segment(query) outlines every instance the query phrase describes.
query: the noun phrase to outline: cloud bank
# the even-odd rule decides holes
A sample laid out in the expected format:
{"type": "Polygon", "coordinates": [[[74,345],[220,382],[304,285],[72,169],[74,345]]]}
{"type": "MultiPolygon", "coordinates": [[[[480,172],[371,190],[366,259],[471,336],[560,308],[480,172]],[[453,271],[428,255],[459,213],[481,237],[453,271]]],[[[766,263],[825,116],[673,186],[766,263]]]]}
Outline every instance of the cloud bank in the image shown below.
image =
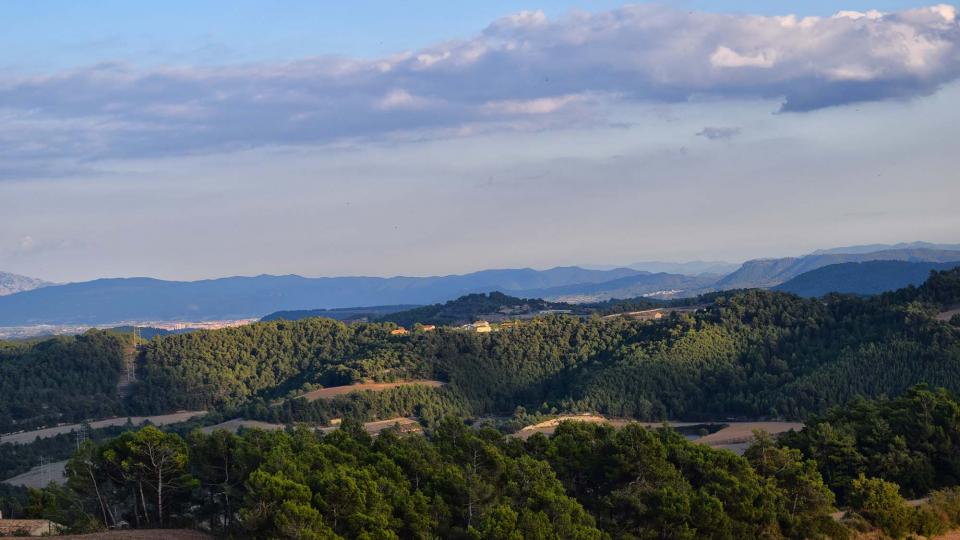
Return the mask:
{"type": "Polygon", "coordinates": [[[783,112],[802,112],[851,103],[928,95],[960,75],[960,24],[955,7],[942,5],[896,13],[841,12],[832,17],[774,17],[691,12],[640,4],[594,14],[576,12],[554,21],[539,12],[525,12],[498,19],[477,36],[375,60],[317,57],[283,64],[212,67],[169,67],[149,70],[108,62],[82,69],[31,77],[0,75],[0,179],[63,175],[85,170],[98,160],[178,155],[277,145],[295,145],[403,137],[432,137],[501,129],[537,129],[607,121],[608,106],[624,102],[680,102],[692,99],[781,99],[783,112]]]}

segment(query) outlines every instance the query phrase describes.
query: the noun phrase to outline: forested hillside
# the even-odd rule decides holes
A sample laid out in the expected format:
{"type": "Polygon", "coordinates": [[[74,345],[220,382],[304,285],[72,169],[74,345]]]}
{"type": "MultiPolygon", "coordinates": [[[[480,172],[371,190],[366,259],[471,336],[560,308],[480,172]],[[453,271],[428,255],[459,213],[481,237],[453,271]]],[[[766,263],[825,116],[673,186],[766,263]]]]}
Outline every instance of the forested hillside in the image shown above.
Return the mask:
{"type": "Polygon", "coordinates": [[[453,416],[440,421],[424,437],[387,429],[374,439],[351,421],[326,436],[304,428],[273,432],[191,432],[186,438],[149,427],[104,441],[85,443],[67,465],[67,487],[0,496],[0,507],[17,515],[51,519],[81,533],[115,527],[191,527],[229,538],[270,538],[635,539],[849,539],[858,532],[877,531],[870,538],[900,538],[917,534],[930,537],[960,526],[960,503],[956,456],[960,448],[960,405],[948,392],[915,388],[895,400],[859,401],[851,411],[834,410],[778,442],[761,432],[742,456],[690,442],[673,430],[563,422],[551,437],[510,438],[488,428],[472,428],[453,416]],[[909,506],[903,496],[928,496],[928,500],[909,506]],[[837,507],[847,511],[835,518],[837,507]]]}
{"type": "Polygon", "coordinates": [[[123,358],[132,343],[119,335],[98,331],[91,331],[81,336],[22,342],[0,342],[0,433],[61,422],[72,422],[92,418],[108,417],[122,412],[124,408],[117,393],[117,384],[123,368],[123,358]]]}
{"type": "MultiPolygon", "coordinates": [[[[454,329],[390,336],[391,324],[345,324],[323,319],[271,323],[153,340],[144,353],[141,389],[134,398],[140,410],[206,407],[237,407],[260,400],[259,415],[269,418],[314,419],[343,414],[331,401],[268,407],[264,403],[296,391],[368,380],[381,381],[428,378],[450,382],[446,388],[428,391],[423,403],[463,403],[472,415],[509,414],[517,405],[538,410],[585,410],[644,419],[716,419],[730,416],[803,418],[858,395],[894,395],[919,382],[960,391],[960,329],[934,319],[941,306],[960,302],[960,270],[936,274],[926,285],[868,299],[836,295],[818,301],[781,293],[757,290],[713,297],[709,308],[693,313],[675,314],[656,322],[618,318],[555,316],[525,321],[506,330],[482,335],[454,329]]],[[[394,413],[415,414],[416,402],[407,407],[382,403],[394,413]]],[[[399,392],[376,398],[383,402],[399,392]]],[[[365,413],[377,415],[375,407],[365,413]]]]}
{"type": "Polygon", "coordinates": [[[181,409],[208,409],[274,421],[322,421],[343,416],[370,419],[413,415],[434,422],[449,412],[471,417],[511,415],[518,406],[537,413],[586,411],[642,419],[718,420],[730,417],[802,419],[858,396],[896,395],[917,382],[960,391],[960,328],[935,316],[946,307],[960,303],[960,270],[937,273],[926,284],[871,298],[834,295],[813,301],[782,293],[756,290],[709,296],[702,309],[646,321],[624,316],[553,316],[530,319],[486,335],[442,326],[435,331],[391,336],[394,323],[344,323],[322,318],[275,322],[153,338],[138,354],[138,381],[122,400],[116,390],[128,341],[122,336],[94,331],[79,337],[3,344],[0,353],[0,411],[3,430],[123,414],[163,413],[181,409]],[[364,382],[389,382],[430,378],[450,383],[440,388],[402,388],[311,402],[287,398],[315,389],[364,382]]]}

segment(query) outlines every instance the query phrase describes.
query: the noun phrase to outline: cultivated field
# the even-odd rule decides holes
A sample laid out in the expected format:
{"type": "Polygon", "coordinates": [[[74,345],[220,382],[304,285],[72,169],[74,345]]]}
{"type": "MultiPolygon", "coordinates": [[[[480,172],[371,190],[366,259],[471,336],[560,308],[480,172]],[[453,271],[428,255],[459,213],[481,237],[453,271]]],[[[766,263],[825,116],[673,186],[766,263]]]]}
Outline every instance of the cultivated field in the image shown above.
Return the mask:
{"type": "MultiPolygon", "coordinates": [[[[370,435],[376,435],[384,430],[392,427],[398,424],[402,432],[416,432],[418,433],[422,431],[420,424],[414,418],[398,417],[392,419],[368,422],[364,424],[364,428],[370,435]]],[[[338,427],[327,427],[317,428],[317,431],[328,433],[335,431],[338,427]]]]}
{"type": "Polygon", "coordinates": [[[937,315],[937,319],[941,321],[948,321],[955,315],[960,314],[960,306],[953,306],[948,311],[941,312],[937,315]]]}
{"type": "MultiPolygon", "coordinates": [[[[148,421],[154,425],[159,426],[183,422],[196,417],[206,415],[207,411],[182,411],[175,413],[143,417],[120,417],[89,422],[89,426],[93,429],[126,425],[128,420],[135,426],[142,425],[148,421]]],[[[15,444],[28,444],[39,438],[48,438],[78,430],[82,424],[67,424],[48,428],[0,436],[0,444],[10,443],[15,444]]]]}
{"type": "Polygon", "coordinates": [[[778,435],[791,430],[799,430],[803,428],[803,424],[794,422],[731,422],[723,429],[695,440],[696,443],[705,444],[709,446],[718,446],[735,445],[752,442],[754,430],[761,430],[773,435],[778,435]]]}
{"type": "Polygon", "coordinates": [[[45,487],[51,482],[62,484],[65,479],[65,466],[68,462],[66,461],[55,462],[47,464],[43,467],[38,466],[26,472],[11,478],[2,481],[2,483],[17,486],[32,488],[40,488],[45,487]]]}
{"type": "Polygon", "coordinates": [[[205,427],[199,431],[208,434],[218,430],[225,430],[236,434],[241,428],[248,429],[259,429],[267,431],[272,431],[283,430],[286,426],[282,424],[274,424],[266,422],[254,420],[249,420],[237,418],[214,425],[205,427]]]}
{"type": "Polygon", "coordinates": [[[590,423],[603,423],[612,425],[615,427],[622,427],[631,423],[637,423],[648,428],[653,428],[662,427],[666,424],[670,427],[688,427],[703,424],[701,423],[679,422],[638,422],[628,419],[624,419],[610,418],[598,415],[585,414],[583,415],[573,415],[557,417],[540,423],[524,427],[513,435],[525,440],[536,433],[542,433],[546,435],[551,435],[556,431],[556,427],[563,421],[570,421],[590,423]]]}
{"type": "MultiPolygon", "coordinates": [[[[219,424],[202,428],[201,431],[208,434],[218,430],[226,430],[235,433],[242,428],[249,429],[260,429],[270,431],[283,430],[288,426],[281,424],[276,424],[253,420],[234,419],[219,424]]],[[[381,431],[398,424],[403,432],[421,432],[421,426],[415,419],[403,417],[364,423],[365,430],[372,435],[376,435],[381,431]]],[[[337,426],[315,428],[317,432],[328,433],[337,430],[337,426]]]]}
{"type": "Polygon", "coordinates": [[[408,386],[423,386],[435,388],[444,386],[446,383],[434,380],[414,380],[409,381],[386,383],[366,383],[334,387],[325,388],[313,391],[295,397],[301,397],[311,401],[315,401],[321,399],[331,399],[335,397],[353,392],[362,391],[373,391],[377,392],[399,387],[408,386]]]}
{"type": "MultiPolygon", "coordinates": [[[[773,435],[777,435],[793,429],[798,430],[802,428],[804,424],[792,422],[722,422],[727,426],[714,433],[695,439],[695,442],[714,447],[729,449],[740,454],[752,440],[754,430],[763,430],[773,435]]],[[[709,422],[638,422],[627,419],[617,419],[588,414],[580,415],[563,416],[525,427],[513,435],[525,440],[537,432],[547,435],[554,433],[558,424],[563,421],[574,421],[592,423],[604,423],[619,427],[632,423],[637,423],[648,428],[655,428],[665,426],[676,428],[691,427],[711,423],[709,422]]]]}

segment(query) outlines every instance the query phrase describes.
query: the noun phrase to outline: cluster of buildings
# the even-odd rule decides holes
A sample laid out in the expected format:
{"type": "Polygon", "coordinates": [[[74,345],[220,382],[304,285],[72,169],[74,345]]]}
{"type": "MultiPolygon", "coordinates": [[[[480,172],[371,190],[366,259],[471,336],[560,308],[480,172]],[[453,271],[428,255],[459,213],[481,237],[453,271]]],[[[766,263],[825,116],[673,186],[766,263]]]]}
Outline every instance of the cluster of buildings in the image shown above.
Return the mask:
{"type": "MultiPolygon", "coordinates": [[[[434,331],[437,327],[434,325],[417,325],[414,329],[414,331],[427,332],[434,331]]],[[[402,326],[390,331],[390,334],[395,336],[406,335],[411,332],[402,326]]]]}

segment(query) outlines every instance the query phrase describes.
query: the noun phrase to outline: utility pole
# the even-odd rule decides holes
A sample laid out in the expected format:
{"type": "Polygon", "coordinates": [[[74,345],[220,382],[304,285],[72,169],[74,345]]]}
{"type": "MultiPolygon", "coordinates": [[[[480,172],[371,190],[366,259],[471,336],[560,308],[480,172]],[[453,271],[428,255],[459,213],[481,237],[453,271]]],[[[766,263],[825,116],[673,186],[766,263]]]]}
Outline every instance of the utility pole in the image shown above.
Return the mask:
{"type": "Polygon", "coordinates": [[[87,440],[88,436],[87,428],[86,424],[81,424],[79,428],[76,432],[76,445],[78,451],[83,443],[87,440]]]}

